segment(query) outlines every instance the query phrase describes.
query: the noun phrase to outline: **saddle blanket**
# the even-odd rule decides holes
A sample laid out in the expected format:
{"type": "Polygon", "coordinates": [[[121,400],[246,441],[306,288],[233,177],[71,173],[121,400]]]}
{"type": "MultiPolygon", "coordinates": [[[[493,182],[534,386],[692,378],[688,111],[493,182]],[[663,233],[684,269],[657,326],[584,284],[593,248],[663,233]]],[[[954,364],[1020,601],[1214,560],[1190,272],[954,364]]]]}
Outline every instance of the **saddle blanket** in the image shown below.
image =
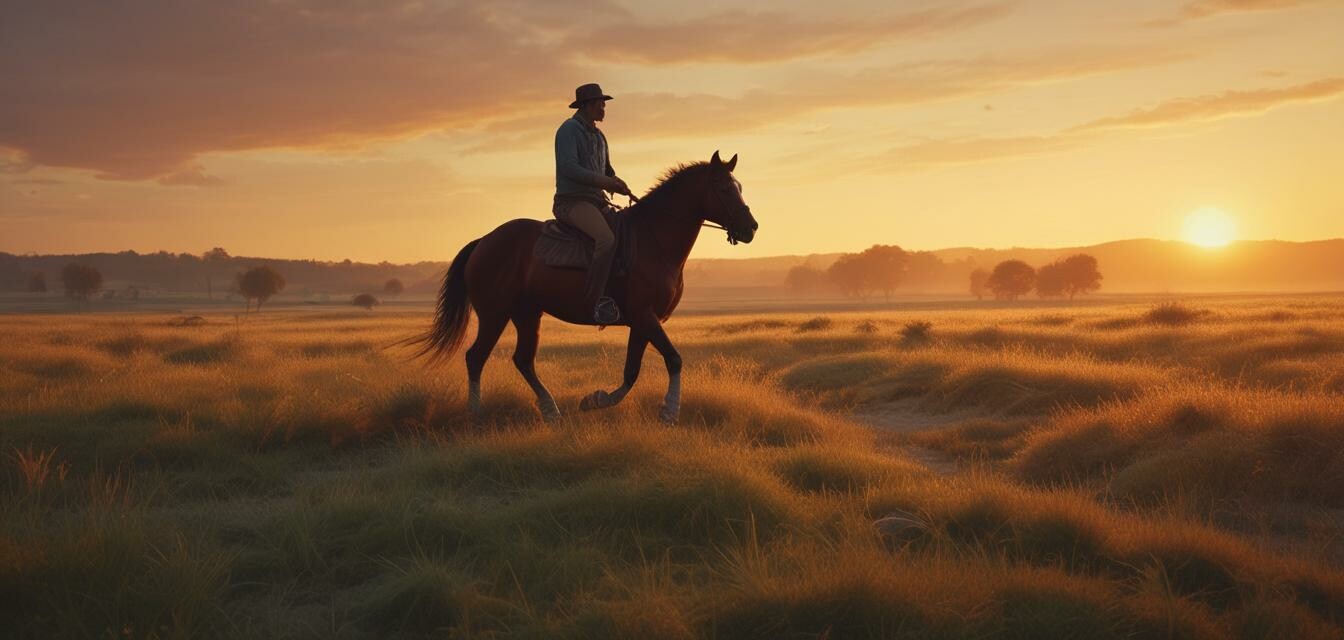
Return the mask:
{"type": "MultiPolygon", "coordinates": [[[[547,266],[586,270],[591,261],[594,243],[591,238],[578,229],[557,219],[544,221],[543,230],[534,247],[534,257],[547,266]]],[[[629,217],[612,210],[605,210],[603,214],[615,238],[615,253],[612,270],[613,275],[624,275],[634,263],[634,246],[633,225],[628,224],[629,217]]]]}

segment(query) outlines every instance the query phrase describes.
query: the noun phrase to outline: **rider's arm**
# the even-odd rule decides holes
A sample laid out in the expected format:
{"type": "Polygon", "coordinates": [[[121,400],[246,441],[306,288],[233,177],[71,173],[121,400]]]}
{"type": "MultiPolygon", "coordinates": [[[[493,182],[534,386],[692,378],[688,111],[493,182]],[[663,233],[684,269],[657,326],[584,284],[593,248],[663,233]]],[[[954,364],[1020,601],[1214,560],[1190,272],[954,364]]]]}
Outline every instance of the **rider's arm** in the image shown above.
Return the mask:
{"type": "Polygon", "coordinates": [[[555,140],[556,170],[559,175],[570,180],[595,187],[604,188],[609,185],[608,177],[594,172],[582,166],[579,161],[579,145],[583,143],[582,134],[577,127],[568,125],[558,128],[555,140]]]}

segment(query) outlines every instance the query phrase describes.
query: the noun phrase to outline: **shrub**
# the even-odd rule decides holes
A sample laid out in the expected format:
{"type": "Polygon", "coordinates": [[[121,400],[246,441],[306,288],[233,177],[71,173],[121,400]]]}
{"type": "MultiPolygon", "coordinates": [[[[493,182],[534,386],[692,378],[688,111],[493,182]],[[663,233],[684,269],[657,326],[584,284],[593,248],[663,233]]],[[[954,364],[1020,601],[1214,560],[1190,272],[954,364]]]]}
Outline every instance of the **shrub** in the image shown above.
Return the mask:
{"type": "Polygon", "coordinates": [[[398,278],[392,278],[385,283],[383,289],[385,295],[392,296],[397,296],[404,292],[404,285],[398,278]]]}
{"type": "Polygon", "coordinates": [[[352,304],[355,306],[365,308],[366,310],[370,310],[375,306],[379,305],[380,301],[370,293],[362,293],[352,298],[352,304]]]}
{"type": "Polygon", "coordinates": [[[879,330],[876,324],[869,319],[858,324],[855,329],[857,333],[866,334],[870,334],[875,333],[879,330]]]}
{"type": "Polygon", "coordinates": [[[929,321],[920,320],[916,321],[907,322],[900,331],[902,338],[907,342],[924,342],[931,339],[931,333],[932,323],[929,321]]]}
{"type": "Polygon", "coordinates": [[[1157,305],[1144,314],[1143,321],[1150,324],[1157,324],[1171,326],[1180,326],[1187,325],[1208,314],[1208,310],[1191,308],[1179,302],[1168,302],[1157,305]]]}
{"type": "Polygon", "coordinates": [[[799,332],[804,332],[819,331],[829,329],[833,323],[831,319],[823,316],[818,316],[802,323],[797,330],[799,332]]]}

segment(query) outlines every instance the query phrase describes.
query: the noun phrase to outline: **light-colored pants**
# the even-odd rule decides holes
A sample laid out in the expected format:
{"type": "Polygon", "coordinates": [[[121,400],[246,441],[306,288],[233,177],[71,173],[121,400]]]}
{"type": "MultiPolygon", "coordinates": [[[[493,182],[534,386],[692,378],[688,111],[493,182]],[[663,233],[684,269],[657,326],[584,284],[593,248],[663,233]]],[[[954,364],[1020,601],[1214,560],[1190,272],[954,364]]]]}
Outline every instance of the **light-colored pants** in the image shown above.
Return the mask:
{"type": "Polygon", "coordinates": [[[594,255],[609,253],[614,249],[614,235],[602,214],[593,204],[583,200],[575,200],[566,208],[561,208],[557,213],[557,218],[566,223],[577,228],[594,240],[594,255]]]}
{"type": "Polygon", "coordinates": [[[590,307],[594,305],[605,290],[614,254],[615,238],[601,211],[592,203],[579,199],[557,199],[554,213],[558,219],[578,229],[594,240],[594,250],[592,260],[589,266],[585,292],[585,303],[590,307]]]}

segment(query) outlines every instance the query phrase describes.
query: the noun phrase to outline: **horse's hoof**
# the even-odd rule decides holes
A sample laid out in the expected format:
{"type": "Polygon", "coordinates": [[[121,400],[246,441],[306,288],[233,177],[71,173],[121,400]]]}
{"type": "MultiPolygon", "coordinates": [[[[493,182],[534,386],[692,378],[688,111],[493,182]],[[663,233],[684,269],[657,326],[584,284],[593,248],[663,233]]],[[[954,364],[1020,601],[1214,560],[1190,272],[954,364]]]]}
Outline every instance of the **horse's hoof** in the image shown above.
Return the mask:
{"type": "Polygon", "coordinates": [[[562,418],[562,414],[554,402],[551,403],[539,405],[539,409],[541,413],[543,421],[549,423],[557,421],[562,418]]]}
{"type": "Polygon", "coordinates": [[[608,408],[615,404],[612,400],[610,394],[602,390],[597,390],[582,399],[579,406],[581,410],[590,410],[608,408]]]}
{"type": "Polygon", "coordinates": [[[663,424],[670,425],[675,425],[678,421],[679,410],[675,409],[671,409],[665,405],[660,405],[659,419],[663,424]]]}

